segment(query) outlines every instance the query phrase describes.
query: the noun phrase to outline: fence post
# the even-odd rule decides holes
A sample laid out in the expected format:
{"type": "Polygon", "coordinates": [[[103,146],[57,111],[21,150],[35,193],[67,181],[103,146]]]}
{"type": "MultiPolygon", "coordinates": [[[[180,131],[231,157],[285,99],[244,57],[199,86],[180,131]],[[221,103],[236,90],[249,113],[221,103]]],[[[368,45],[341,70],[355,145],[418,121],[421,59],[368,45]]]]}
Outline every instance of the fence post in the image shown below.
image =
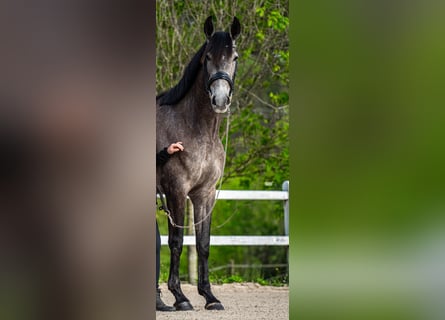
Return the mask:
{"type": "MultiPolygon", "coordinates": [[[[195,285],[197,282],[197,254],[196,247],[195,245],[191,245],[189,246],[188,247],[188,267],[189,283],[195,285]]],[[[193,225],[194,223],[194,218],[193,205],[190,199],[187,199],[187,209],[188,225],[193,225]]],[[[194,226],[191,228],[186,229],[188,235],[195,235],[195,230],[194,226]]]]}
{"type": "MultiPolygon", "coordinates": [[[[282,190],[288,192],[288,195],[287,200],[284,201],[284,231],[286,236],[289,236],[289,181],[287,180],[283,182],[282,186],[282,190]]],[[[286,248],[287,263],[287,267],[286,269],[288,277],[289,277],[289,247],[286,248]]]]}
{"type": "MultiPolygon", "coordinates": [[[[284,201],[284,232],[286,236],[289,236],[289,199],[288,199],[284,201]]],[[[287,180],[283,182],[282,186],[282,190],[285,191],[289,192],[289,181],[287,180]]]]}

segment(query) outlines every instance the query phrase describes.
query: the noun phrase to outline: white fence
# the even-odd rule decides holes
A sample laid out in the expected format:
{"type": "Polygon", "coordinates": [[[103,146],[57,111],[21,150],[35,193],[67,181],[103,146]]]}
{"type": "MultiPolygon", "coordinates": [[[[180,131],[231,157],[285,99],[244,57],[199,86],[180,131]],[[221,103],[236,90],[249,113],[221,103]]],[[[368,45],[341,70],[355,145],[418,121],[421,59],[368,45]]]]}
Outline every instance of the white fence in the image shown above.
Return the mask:
{"type": "MultiPolygon", "coordinates": [[[[285,235],[258,235],[236,236],[232,235],[220,236],[211,236],[210,243],[211,246],[237,245],[238,246],[289,246],[289,181],[285,181],[282,186],[283,191],[268,191],[236,190],[222,190],[217,193],[218,200],[279,200],[283,201],[284,225],[285,235]]],[[[195,235],[184,235],[184,246],[195,246],[195,235]]],[[[168,245],[168,235],[161,235],[161,245],[168,245]]]]}

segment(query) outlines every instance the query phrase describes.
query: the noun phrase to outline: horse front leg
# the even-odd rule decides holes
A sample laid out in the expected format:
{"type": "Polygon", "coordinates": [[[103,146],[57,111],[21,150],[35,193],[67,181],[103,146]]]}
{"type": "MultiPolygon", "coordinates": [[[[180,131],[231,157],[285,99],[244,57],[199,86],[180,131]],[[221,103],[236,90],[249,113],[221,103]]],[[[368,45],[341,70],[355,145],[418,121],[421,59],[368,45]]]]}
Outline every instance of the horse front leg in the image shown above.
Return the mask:
{"type": "Polygon", "coordinates": [[[194,215],[196,226],[195,224],[196,242],[196,247],[198,255],[198,291],[206,300],[205,308],[211,310],[224,310],[223,304],[212,294],[209,278],[208,260],[210,247],[210,237],[211,215],[211,210],[213,209],[213,205],[215,201],[214,195],[213,195],[207,199],[196,199],[193,201],[194,205],[194,215]]]}
{"type": "MultiPolygon", "coordinates": [[[[168,283],[168,288],[175,297],[175,301],[174,305],[177,310],[193,310],[193,307],[187,298],[183,293],[181,288],[179,276],[180,258],[183,247],[183,234],[184,229],[174,226],[169,222],[169,237],[170,259],[170,267],[168,283]]],[[[176,196],[168,196],[169,201],[168,205],[171,212],[172,218],[175,224],[184,225],[184,216],[186,196],[176,196]]]]}

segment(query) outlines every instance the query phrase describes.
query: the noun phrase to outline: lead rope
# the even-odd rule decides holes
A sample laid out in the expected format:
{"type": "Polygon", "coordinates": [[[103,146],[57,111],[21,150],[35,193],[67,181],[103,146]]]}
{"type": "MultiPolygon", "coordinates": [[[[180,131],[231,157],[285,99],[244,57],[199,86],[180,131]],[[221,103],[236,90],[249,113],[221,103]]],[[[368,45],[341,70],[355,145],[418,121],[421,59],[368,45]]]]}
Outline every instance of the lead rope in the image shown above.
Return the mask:
{"type": "Polygon", "coordinates": [[[220,178],[219,187],[216,194],[215,201],[211,209],[204,218],[199,221],[187,226],[182,226],[175,223],[166,202],[164,194],[160,185],[156,185],[157,193],[158,193],[162,204],[159,209],[164,211],[170,222],[172,226],[182,229],[186,229],[191,228],[202,223],[209,217],[213,210],[219,197],[219,194],[221,190],[225,167],[228,147],[228,141],[230,122],[230,111],[229,109],[227,116],[226,126],[225,139],[224,157],[223,164],[223,168],[222,173],[220,178]]]}

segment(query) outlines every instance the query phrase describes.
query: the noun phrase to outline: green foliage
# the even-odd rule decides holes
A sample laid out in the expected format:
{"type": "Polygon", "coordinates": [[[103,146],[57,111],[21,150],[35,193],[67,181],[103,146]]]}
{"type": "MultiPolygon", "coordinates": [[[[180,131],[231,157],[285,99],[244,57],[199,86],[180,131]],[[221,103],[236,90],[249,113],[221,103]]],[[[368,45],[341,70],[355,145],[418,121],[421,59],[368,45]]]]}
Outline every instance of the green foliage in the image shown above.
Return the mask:
{"type": "Polygon", "coordinates": [[[215,19],[216,29],[227,29],[230,24],[232,16],[236,15],[241,20],[242,30],[241,36],[237,43],[237,49],[240,55],[234,100],[233,98],[230,134],[225,180],[241,177],[253,180],[262,179],[262,183],[272,181],[275,188],[279,187],[284,180],[288,179],[288,108],[289,56],[287,31],[289,23],[287,1],[215,1],[211,2],[167,1],[157,1],[157,71],[156,76],[158,92],[164,91],[176,84],[190,59],[205,39],[202,29],[203,22],[208,15],[213,15],[215,19]]]}
{"type": "Polygon", "coordinates": [[[227,283],[238,283],[245,282],[245,281],[241,276],[237,275],[232,275],[228,277],[222,282],[227,283]]]}
{"type": "MultiPolygon", "coordinates": [[[[288,86],[289,82],[288,1],[179,1],[157,0],[157,39],[156,82],[158,93],[168,89],[178,82],[187,64],[196,51],[204,42],[203,24],[208,15],[214,15],[215,30],[227,30],[234,15],[239,18],[242,28],[240,37],[236,42],[239,59],[238,69],[231,111],[228,149],[222,189],[263,189],[280,190],[283,182],[289,179],[288,133],[289,125],[289,99],[288,86]]],[[[212,234],[254,234],[263,235],[283,234],[283,210],[281,202],[261,201],[220,201],[214,209],[212,234]]],[[[228,264],[228,259],[233,259],[235,263],[252,264],[286,263],[287,259],[286,249],[278,247],[211,247],[210,268],[228,264]]],[[[277,277],[281,279],[287,279],[287,271],[257,268],[253,270],[237,270],[237,275],[247,281],[277,277]]],[[[237,278],[227,270],[220,270],[213,273],[215,281],[231,281],[237,278]]],[[[165,266],[169,264],[167,247],[165,247],[161,263],[165,266]]],[[[187,275],[186,259],[182,259],[181,274],[187,275]]],[[[167,234],[166,224],[160,222],[161,234],[167,234]]],[[[225,126],[221,127],[221,136],[224,136],[225,126]]],[[[165,277],[161,273],[161,280],[165,277]]]]}

